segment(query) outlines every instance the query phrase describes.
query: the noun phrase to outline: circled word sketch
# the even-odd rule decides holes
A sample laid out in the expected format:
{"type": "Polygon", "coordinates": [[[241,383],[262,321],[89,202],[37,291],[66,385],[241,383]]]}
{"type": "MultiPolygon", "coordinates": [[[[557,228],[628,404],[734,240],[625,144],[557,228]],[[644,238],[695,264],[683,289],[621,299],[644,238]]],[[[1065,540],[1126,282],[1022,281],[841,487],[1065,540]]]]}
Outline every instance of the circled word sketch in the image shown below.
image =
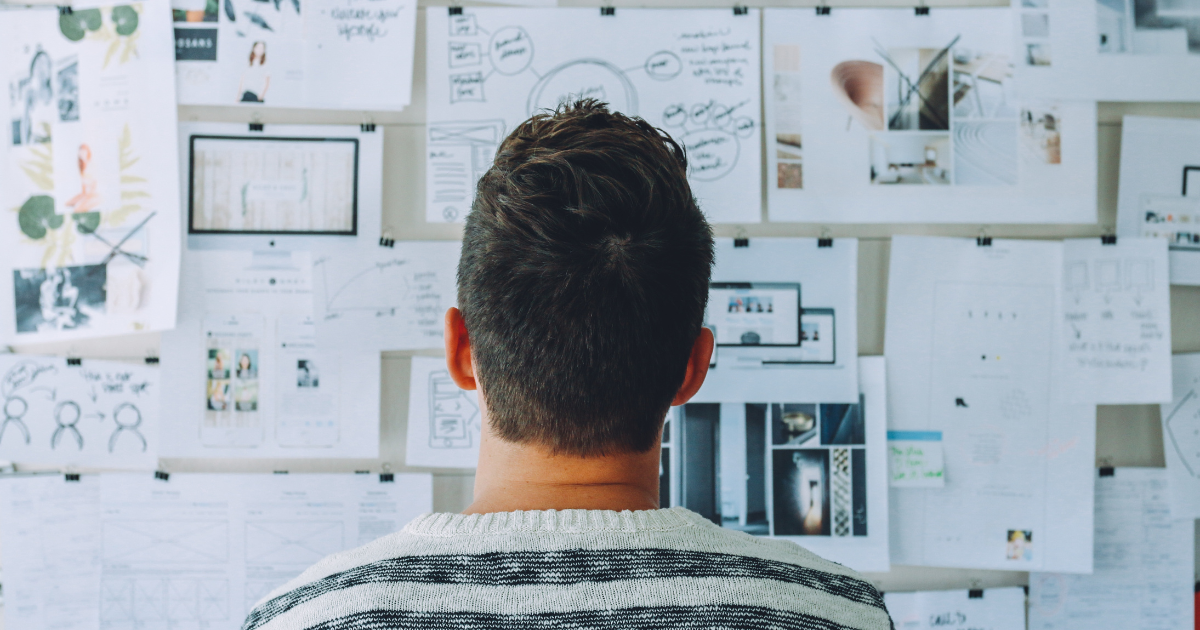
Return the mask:
{"type": "Polygon", "coordinates": [[[470,208],[476,181],[486,172],[502,139],[523,121],[536,113],[555,109],[560,103],[589,97],[607,103],[612,110],[639,117],[668,132],[687,151],[689,180],[702,210],[714,222],[756,222],[760,220],[761,137],[758,10],[736,15],[728,10],[653,10],[623,9],[604,16],[594,9],[467,9],[454,16],[438,9],[427,12],[427,222],[462,222],[470,208]]]}

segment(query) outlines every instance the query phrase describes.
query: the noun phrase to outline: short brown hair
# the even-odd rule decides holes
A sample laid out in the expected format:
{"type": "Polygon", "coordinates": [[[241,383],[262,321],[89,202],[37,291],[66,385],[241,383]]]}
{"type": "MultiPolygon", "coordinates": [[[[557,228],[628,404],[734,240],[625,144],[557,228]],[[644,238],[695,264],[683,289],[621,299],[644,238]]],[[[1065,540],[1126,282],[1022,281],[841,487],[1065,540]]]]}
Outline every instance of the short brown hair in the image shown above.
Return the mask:
{"type": "Polygon", "coordinates": [[[623,452],[644,452],[655,444],[665,415],[685,375],[687,361],[702,326],[713,259],[712,231],[690,192],[685,151],[669,135],[641,119],[609,111],[604,104],[588,98],[535,116],[518,126],[501,144],[490,169],[479,181],[473,207],[466,220],[458,278],[458,296],[493,431],[506,441],[540,444],[555,452],[586,456],[623,452]]]}

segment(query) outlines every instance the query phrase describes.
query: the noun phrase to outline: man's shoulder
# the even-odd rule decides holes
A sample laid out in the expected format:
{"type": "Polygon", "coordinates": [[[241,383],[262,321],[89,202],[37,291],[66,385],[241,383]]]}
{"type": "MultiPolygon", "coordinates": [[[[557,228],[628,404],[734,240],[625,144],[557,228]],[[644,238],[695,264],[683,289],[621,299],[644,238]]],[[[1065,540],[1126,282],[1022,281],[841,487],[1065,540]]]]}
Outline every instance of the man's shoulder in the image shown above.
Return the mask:
{"type": "Polygon", "coordinates": [[[259,604],[247,619],[244,630],[352,627],[366,615],[389,627],[553,627],[561,625],[620,628],[662,627],[664,618],[681,627],[751,627],[758,625],[781,628],[836,627],[885,630],[891,625],[878,590],[851,569],[826,560],[789,541],[764,539],[717,527],[696,517],[680,519],[678,527],[595,530],[562,527],[448,535],[406,529],[360,548],[328,557],[259,604]],[[649,626],[640,625],[639,619],[658,619],[649,626]]]}

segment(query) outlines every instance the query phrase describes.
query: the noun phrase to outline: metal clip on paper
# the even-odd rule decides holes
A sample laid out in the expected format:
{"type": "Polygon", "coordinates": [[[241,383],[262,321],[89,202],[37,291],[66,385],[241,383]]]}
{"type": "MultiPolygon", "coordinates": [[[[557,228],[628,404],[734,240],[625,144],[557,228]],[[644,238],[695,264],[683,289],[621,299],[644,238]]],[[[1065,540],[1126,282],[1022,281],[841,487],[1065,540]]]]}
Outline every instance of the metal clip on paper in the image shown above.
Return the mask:
{"type": "Polygon", "coordinates": [[[1100,236],[1102,245],[1117,245],[1117,236],[1110,234],[1108,235],[1104,235],[1100,236]]]}
{"type": "Polygon", "coordinates": [[[605,7],[600,7],[600,16],[615,16],[615,8],[610,6],[605,7]]]}
{"type": "Polygon", "coordinates": [[[983,589],[973,588],[968,591],[968,599],[983,599],[984,593],[983,589]]]}
{"type": "Polygon", "coordinates": [[[379,479],[380,483],[394,483],[394,473],[388,472],[381,472],[379,475],[379,479]]]}
{"type": "Polygon", "coordinates": [[[68,366],[82,366],[82,359],[78,357],[69,357],[65,359],[68,366]]]}
{"type": "Polygon", "coordinates": [[[264,132],[264,124],[260,122],[251,122],[248,127],[250,132],[264,132]]]}
{"type": "Polygon", "coordinates": [[[736,235],[735,235],[733,244],[735,248],[745,248],[749,247],[749,239],[745,229],[739,226],[736,235]]]}
{"type": "Polygon", "coordinates": [[[163,482],[169,481],[170,474],[168,472],[160,470],[156,470],[154,473],[154,477],[156,480],[165,481],[163,482]]]}
{"type": "Polygon", "coordinates": [[[72,7],[68,5],[58,6],[58,8],[60,15],[72,15],[73,11],[72,7]]]}
{"type": "Polygon", "coordinates": [[[830,6],[822,5],[815,8],[816,15],[821,16],[825,16],[830,15],[831,11],[830,6]]]}
{"type": "Polygon", "coordinates": [[[981,229],[977,237],[976,242],[977,246],[983,247],[992,245],[992,239],[987,233],[987,229],[981,229]]]}
{"type": "Polygon", "coordinates": [[[1113,477],[1115,474],[1115,467],[1108,465],[1104,465],[1099,468],[1099,477],[1113,477]]]}
{"type": "Polygon", "coordinates": [[[395,241],[388,233],[384,233],[379,240],[379,244],[381,247],[394,248],[395,241]]]}
{"type": "Polygon", "coordinates": [[[360,125],[360,130],[365,133],[372,133],[376,131],[376,127],[375,123],[371,122],[365,122],[360,125]]]}
{"type": "Polygon", "coordinates": [[[451,16],[462,15],[463,9],[461,6],[450,6],[448,9],[448,14],[451,16]]]}
{"type": "Polygon", "coordinates": [[[733,6],[733,14],[736,16],[742,16],[748,14],[748,8],[744,6],[738,5],[733,6]]]}
{"type": "Polygon", "coordinates": [[[64,473],[64,480],[67,482],[79,482],[81,479],[81,475],[78,473],[66,472],[68,473],[64,473]]]}
{"type": "Polygon", "coordinates": [[[914,8],[915,14],[917,16],[928,16],[930,13],[929,7],[925,6],[919,6],[914,8]]]}
{"type": "Polygon", "coordinates": [[[823,228],[817,244],[819,248],[832,248],[833,244],[833,240],[828,229],[827,228],[823,228]]]}
{"type": "Polygon", "coordinates": [[[159,357],[155,356],[147,356],[145,359],[145,365],[159,365],[160,361],[159,357]]]}

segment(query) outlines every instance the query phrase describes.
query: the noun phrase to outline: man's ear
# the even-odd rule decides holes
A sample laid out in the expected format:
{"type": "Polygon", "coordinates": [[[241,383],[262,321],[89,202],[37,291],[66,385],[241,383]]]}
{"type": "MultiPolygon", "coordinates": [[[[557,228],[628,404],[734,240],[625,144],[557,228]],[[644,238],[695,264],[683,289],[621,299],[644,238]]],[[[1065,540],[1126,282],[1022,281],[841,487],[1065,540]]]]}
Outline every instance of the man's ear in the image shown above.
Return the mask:
{"type": "Polygon", "coordinates": [[[708,371],[715,341],[712,331],[703,326],[700,333],[696,339],[689,357],[684,379],[671,404],[675,406],[685,404],[696,394],[703,384],[708,371]]]}
{"type": "Polygon", "coordinates": [[[459,387],[464,390],[475,390],[477,386],[472,359],[469,335],[460,311],[455,307],[450,307],[445,316],[444,339],[447,365],[450,376],[459,387]]]}

